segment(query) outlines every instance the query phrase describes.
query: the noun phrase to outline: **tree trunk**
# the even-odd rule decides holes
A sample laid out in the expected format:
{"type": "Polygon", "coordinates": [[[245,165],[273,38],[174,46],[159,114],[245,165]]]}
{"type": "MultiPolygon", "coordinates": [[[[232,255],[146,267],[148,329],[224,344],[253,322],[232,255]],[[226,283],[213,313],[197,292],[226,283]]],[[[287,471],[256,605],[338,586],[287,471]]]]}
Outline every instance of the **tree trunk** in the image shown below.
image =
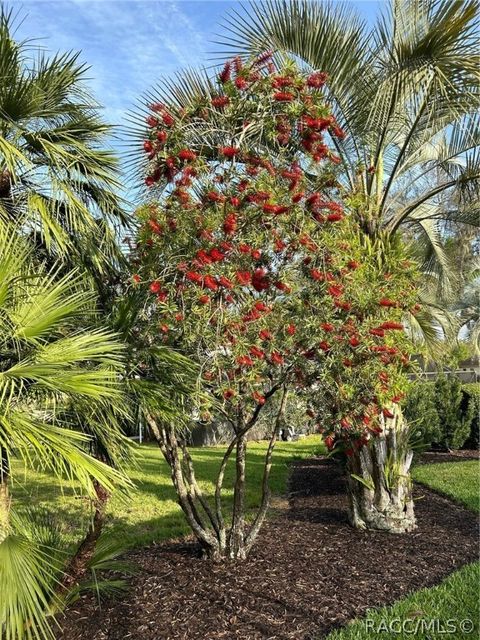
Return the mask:
{"type": "Polygon", "coordinates": [[[245,478],[246,454],[246,440],[245,436],[241,436],[237,441],[236,450],[236,478],[234,490],[234,503],[232,523],[229,539],[229,557],[232,559],[240,559],[242,560],[246,558],[245,538],[245,478]]]}
{"type": "Polygon", "coordinates": [[[350,510],[349,514],[352,525],[360,529],[379,530],[394,533],[403,533],[411,531],[416,527],[412,494],[412,484],[409,472],[413,454],[408,444],[408,428],[399,407],[393,407],[394,419],[382,419],[383,432],[368,444],[353,452],[347,463],[347,483],[350,510]]]}
{"type": "Polygon", "coordinates": [[[95,482],[95,489],[96,495],[94,516],[87,533],[65,570],[59,592],[67,591],[79,583],[85,576],[88,570],[88,564],[94,553],[97,542],[102,532],[105,519],[105,512],[109,497],[108,493],[99,483],[95,482]]]}

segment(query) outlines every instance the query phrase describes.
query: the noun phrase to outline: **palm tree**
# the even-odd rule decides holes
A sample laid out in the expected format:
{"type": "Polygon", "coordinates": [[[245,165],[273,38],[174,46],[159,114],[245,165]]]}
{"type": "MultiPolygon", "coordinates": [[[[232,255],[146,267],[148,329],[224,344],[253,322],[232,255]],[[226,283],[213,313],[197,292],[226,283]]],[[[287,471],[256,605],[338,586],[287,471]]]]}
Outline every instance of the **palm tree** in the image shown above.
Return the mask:
{"type": "Polygon", "coordinates": [[[357,213],[366,232],[370,234],[383,230],[392,234],[399,228],[417,237],[423,245],[424,269],[444,287],[452,276],[442,244],[442,232],[447,223],[478,226],[478,199],[480,183],[479,130],[479,61],[476,29],[479,7],[477,0],[392,0],[371,30],[351,6],[335,3],[300,0],[267,0],[251,4],[244,13],[234,11],[226,21],[227,36],[221,40],[228,52],[249,56],[271,49],[279,55],[292,55],[307,67],[328,73],[328,94],[336,118],[346,134],[345,140],[332,140],[341,158],[341,181],[347,192],[353,195],[357,213]]]}
{"type": "Polygon", "coordinates": [[[7,637],[16,638],[31,637],[46,637],[49,633],[44,616],[54,597],[58,563],[49,560],[53,552],[29,520],[15,512],[9,490],[14,474],[13,459],[20,459],[26,467],[45,470],[53,474],[60,484],[74,479],[93,500],[97,500],[99,487],[108,492],[118,485],[126,487],[128,482],[122,473],[99,459],[88,450],[92,442],[108,443],[109,456],[118,462],[123,455],[124,439],[113,416],[124,413],[120,374],[123,369],[123,348],[112,333],[98,328],[90,330],[82,328],[92,317],[95,297],[80,288],[81,276],[77,274],[58,275],[57,271],[42,270],[36,262],[33,269],[33,250],[13,227],[0,223],[0,560],[0,629],[7,628],[7,637]],[[78,412],[86,416],[81,406],[88,403],[96,418],[85,426],[85,433],[71,428],[71,415],[78,412]]]}
{"type": "MultiPolygon", "coordinates": [[[[245,12],[234,11],[226,21],[227,36],[221,42],[228,52],[248,57],[269,49],[279,56],[293,56],[300,64],[329,74],[327,93],[336,118],[346,135],[344,139],[332,140],[341,160],[339,180],[352,209],[367,236],[385,239],[399,231],[410,239],[422,264],[423,278],[423,311],[409,319],[410,334],[438,348],[440,331],[449,336],[456,334],[448,308],[461,277],[455,273],[444,246],[444,231],[453,225],[475,227],[479,222],[478,198],[480,189],[479,66],[477,25],[479,6],[477,0],[392,0],[371,30],[348,5],[304,0],[266,0],[251,4],[245,12]]],[[[363,473],[362,482],[349,476],[350,501],[361,505],[357,526],[388,529],[384,515],[396,495],[408,490],[411,454],[408,438],[408,427],[397,410],[393,441],[407,443],[399,449],[389,447],[392,434],[386,434],[385,445],[363,450],[364,461],[370,458],[380,473],[363,473]],[[391,466],[407,470],[393,488],[385,480],[391,466]]]]}
{"type": "Polygon", "coordinates": [[[80,62],[78,53],[57,54],[48,58],[43,51],[34,49],[31,41],[16,42],[13,37],[15,18],[14,13],[0,9],[0,218],[17,224],[18,228],[30,235],[37,248],[37,254],[52,261],[61,258],[68,267],[81,266],[84,272],[93,276],[100,289],[102,280],[123,259],[116,240],[116,232],[130,222],[122,208],[117,158],[103,146],[113,129],[100,118],[98,105],[86,89],[84,80],[88,67],[80,62]]]}

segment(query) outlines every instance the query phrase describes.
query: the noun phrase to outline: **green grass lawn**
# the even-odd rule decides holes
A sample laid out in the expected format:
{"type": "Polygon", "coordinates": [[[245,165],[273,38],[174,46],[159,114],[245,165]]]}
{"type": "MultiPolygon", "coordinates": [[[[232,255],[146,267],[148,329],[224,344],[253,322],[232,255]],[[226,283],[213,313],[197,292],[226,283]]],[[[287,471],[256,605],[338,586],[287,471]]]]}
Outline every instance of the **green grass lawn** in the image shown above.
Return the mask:
{"type": "MultiPolygon", "coordinates": [[[[137,465],[132,468],[130,475],[136,487],[128,496],[115,495],[110,502],[108,509],[108,528],[125,547],[135,547],[190,533],[189,528],[177,503],[168,468],[157,446],[152,444],[145,444],[138,447],[137,465]]],[[[84,498],[70,485],[61,490],[50,475],[28,471],[27,477],[19,466],[15,469],[17,480],[11,491],[17,508],[35,505],[46,509],[60,522],[68,543],[73,546],[81,537],[87,523],[88,513],[84,498]]],[[[296,458],[308,457],[324,450],[320,436],[311,436],[293,443],[278,442],[275,450],[270,480],[270,485],[274,494],[285,493],[289,462],[296,458]]],[[[259,505],[264,456],[267,446],[266,442],[248,444],[246,502],[249,509],[259,505]]],[[[197,478],[206,494],[212,494],[213,483],[224,452],[224,447],[192,448],[197,478]]],[[[227,509],[233,498],[233,464],[228,465],[224,485],[224,498],[227,509]]]]}
{"type": "Polygon", "coordinates": [[[437,491],[450,497],[456,501],[466,505],[470,509],[476,511],[480,511],[480,466],[478,461],[474,460],[444,463],[421,465],[414,467],[412,473],[415,480],[432,488],[437,491]]]}
{"type": "MultiPolygon", "coordinates": [[[[356,640],[389,639],[408,640],[412,638],[427,640],[438,638],[461,640],[478,638],[480,633],[480,610],[479,601],[480,563],[476,562],[455,572],[444,581],[435,587],[418,591],[390,606],[373,611],[365,618],[357,620],[343,629],[333,632],[328,636],[328,640],[356,640]],[[472,627],[460,628],[463,620],[472,621],[472,627]],[[396,633],[402,624],[406,624],[404,632],[396,633]],[[431,631],[423,625],[436,624],[431,631]]],[[[461,462],[431,464],[414,467],[413,472],[414,479],[450,497],[475,511],[479,511],[479,461],[465,461],[461,462]]]]}

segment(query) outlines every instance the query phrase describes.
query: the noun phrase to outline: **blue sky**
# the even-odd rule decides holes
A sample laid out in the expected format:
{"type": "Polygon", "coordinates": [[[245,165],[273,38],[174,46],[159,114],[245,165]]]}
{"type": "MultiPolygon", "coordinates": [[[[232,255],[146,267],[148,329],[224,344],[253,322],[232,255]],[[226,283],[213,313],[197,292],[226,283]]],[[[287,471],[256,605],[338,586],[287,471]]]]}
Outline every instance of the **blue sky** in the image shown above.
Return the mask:
{"type": "MultiPolygon", "coordinates": [[[[234,1],[171,0],[27,0],[10,2],[6,5],[13,6],[23,19],[16,32],[19,38],[40,38],[38,45],[51,51],[80,50],[82,59],[90,65],[89,84],[94,95],[105,108],[105,119],[114,124],[122,124],[125,112],[134,106],[135,99],[158,81],[163,76],[170,75],[185,66],[211,65],[215,34],[221,31],[220,22],[238,3],[234,1]]],[[[384,0],[351,0],[360,12],[371,22],[384,0]]]]}

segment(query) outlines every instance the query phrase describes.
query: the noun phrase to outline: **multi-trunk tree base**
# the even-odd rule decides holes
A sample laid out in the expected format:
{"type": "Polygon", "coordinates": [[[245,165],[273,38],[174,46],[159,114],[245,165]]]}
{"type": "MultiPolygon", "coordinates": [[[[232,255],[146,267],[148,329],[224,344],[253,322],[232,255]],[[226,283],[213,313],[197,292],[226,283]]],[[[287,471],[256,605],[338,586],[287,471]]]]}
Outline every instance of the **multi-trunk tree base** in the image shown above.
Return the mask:
{"type": "Polygon", "coordinates": [[[347,462],[347,486],[349,498],[351,524],[356,528],[385,531],[392,533],[406,533],[416,528],[410,471],[413,454],[408,444],[408,426],[404,420],[400,409],[395,406],[393,419],[383,419],[383,432],[370,443],[355,451],[347,462]]]}

